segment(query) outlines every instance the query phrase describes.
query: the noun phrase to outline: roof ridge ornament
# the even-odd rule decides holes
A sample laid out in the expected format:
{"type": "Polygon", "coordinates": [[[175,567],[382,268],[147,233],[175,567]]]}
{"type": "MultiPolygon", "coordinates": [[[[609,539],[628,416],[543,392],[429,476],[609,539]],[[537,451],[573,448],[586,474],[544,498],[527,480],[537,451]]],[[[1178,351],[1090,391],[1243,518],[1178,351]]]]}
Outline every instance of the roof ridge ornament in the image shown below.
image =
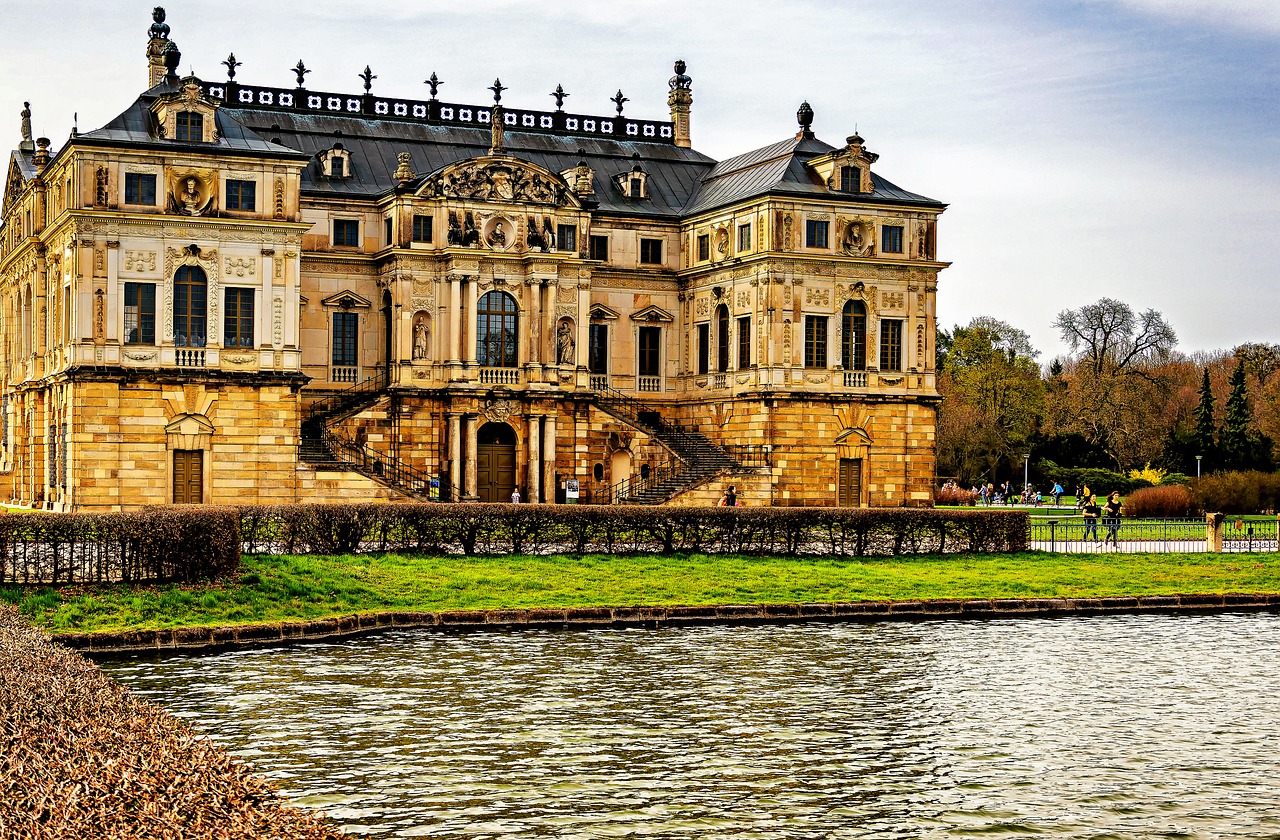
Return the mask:
{"type": "Polygon", "coordinates": [[[556,99],[556,108],[558,111],[563,109],[563,99],[571,94],[564,91],[562,85],[558,84],[556,88],[550,95],[556,99]]]}
{"type": "Polygon", "coordinates": [[[806,99],[802,104],[797,111],[796,115],[798,123],[800,127],[800,131],[797,135],[797,139],[811,139],[815,136],[811,130],[814,117],[814,111],[806,99]]]}
{"type": "Polygon", "coordinates": [[[242,66],[242,62],[237,61],[233,53],[230,53],[227,59],[221,62],[227,69],[228,79],[229,82],[234,81],[237,67],[242,66]]]}
{"type": "Polygon", "coordinates": [[[428,85],[430,90],[430,97],[433,102],[437,97],[438,88],[443,82],[439,80],[434,70],[430,77],[424,81],[424,84],[428,85]]]}
{"type": "Polygon", "coordinates": [[[32,129],[30,103],[24,101],[24,106],[20,114],[21,120],[21,142],[19,147],[21,150],[30,151],[34,149],[32,134],[32,129]]]}
{"type": "Polygon", "coordinates": [[[357,75],[362,79],[364,84],[364,91],[366,95],[370,95],[371,89],[372,81],[379,76],[372,74],[370,66],[366,65],[363,72],[357,75]]]}
{"type": "Polygon", "coordinates": [[[495,105],[500,105],[502,93],[509,88],[501,84],[500,79],[496,78],[494,84],[488,87],[494,94],[494,101],[495,105]]]}
{"type": "Polygon", "coordinates": [[[610,101],[614,102],[616,106],[616,112],[619,117],[622,117],[624,103],[630,101],[629,98],[625,97],[619,88],[615,96],[610,98],[610,101]]]}
{"type": "Polygon", "coordinates": [[[300,59],[295,67],[290,69],[296,74],[297,80],[297,88],[301,89],[304,88],[305,80],[305,75],[312,72],[311,70],[306,68],[304,62],[300,59]]]}

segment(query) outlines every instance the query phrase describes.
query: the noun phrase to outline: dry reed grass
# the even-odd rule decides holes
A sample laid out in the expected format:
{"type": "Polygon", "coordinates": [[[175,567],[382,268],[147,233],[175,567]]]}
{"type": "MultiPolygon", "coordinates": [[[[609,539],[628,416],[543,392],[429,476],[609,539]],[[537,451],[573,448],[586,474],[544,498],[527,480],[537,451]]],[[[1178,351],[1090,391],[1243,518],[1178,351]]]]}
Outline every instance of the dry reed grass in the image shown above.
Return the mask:
{"type": "Polygon", "coordinates": [[[48,640],[21,620],[15,608],[0,606],[0,831],[3,838],[63,838],[236,840],[240,838],[342,838],[344,834],[316,816],[285,804],[273,785],[161,709],[132,695],[86,659],[48,640]]]}

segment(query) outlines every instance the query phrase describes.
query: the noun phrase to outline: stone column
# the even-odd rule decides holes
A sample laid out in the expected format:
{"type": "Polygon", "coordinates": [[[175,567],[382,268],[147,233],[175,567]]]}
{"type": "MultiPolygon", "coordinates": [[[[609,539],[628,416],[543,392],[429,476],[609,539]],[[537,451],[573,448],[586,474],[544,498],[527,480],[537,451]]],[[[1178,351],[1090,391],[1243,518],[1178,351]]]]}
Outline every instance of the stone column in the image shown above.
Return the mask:
{"type": "Polygon", "coordinates": [[[541,472],[540,443],[541,431],[540,424],[541,416],[530,414],[528,420],[527,446],[528,452],[527,485],[527,502],[535,503],[540,501],[540,478],[541,472]]]}
{"type": "Polygon", "coordinates": [[[457,495],[461,490],[462,456],[462,446],[461,415],[455,411],[447,413],[448,421],[448,428],[450,459],[449,481],[453,489],[452,501],[458,501],[457,495]]]}
{"type": "Polygon", "coordinates": [[[449,275],[448,334],[448,362],[455,363],[461,361],[461,339],[460,332],[461,312],[460,275],[449,275]]]}
{"type": "Polygon", "coordinates": [[[542,485],[546,503],[554,503],[557,486],[555,478],[556,454],[556,414],[549,414],[544,417],[542,454],[543,458],[543,472],[542,485]]]}
{"type": "Polygon", "coordinates": [[[477,497],[478,485],[477,478],[477,462],[478,458],[477,439],[478,419],[476,415],[466,415],[464,419],[465,425],[465,494],[468,499],[473,500],[477,497]]]}
{"type": "Polygon", "coordinates": [[[474,366],[477,361],[478,297],[478,277],[469,277],[468,281],[466,310],[463,314],[463,338],[464,344],[462,357],[469,365],[474,366]]]}

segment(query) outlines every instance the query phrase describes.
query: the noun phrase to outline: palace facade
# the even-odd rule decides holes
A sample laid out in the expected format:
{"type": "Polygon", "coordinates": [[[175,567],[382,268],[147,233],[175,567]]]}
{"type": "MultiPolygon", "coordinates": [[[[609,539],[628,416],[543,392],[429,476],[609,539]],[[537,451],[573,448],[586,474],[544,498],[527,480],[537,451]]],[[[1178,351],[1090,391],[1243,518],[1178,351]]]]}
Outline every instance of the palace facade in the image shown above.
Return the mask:
{"type": "Polygon", "coordinates": [[[719,162],[691,148],[692,82],[680,61],[668,85],[669,121],[625,117],[621,91],[613,114],[592,116],[566,111],[558,88],[553,111],[506,107],[498,81],[490,105],[440,101],[434,74],[424,101],[374,95],[368,67],[362,94],[312,92],[299,61],[296,87],[242,84],[232,55],[224,82],[176,75],[180,54],[158,9],[146,43],[150,87],[115,119],[60,146],[31,137],[29,109],[9,165],[0,230],[0,496],[20,505],[57,510],[120,510],[151,504],[440,499],[559,501],[707,504],[731,483],[748,505],[930,505],[937,395],[934,379],[937,220],[945,205],[887,182],[860,136],[833,147],[814,136],[809,104],[799,107],[797,132],[763,148],[719,162]]]}

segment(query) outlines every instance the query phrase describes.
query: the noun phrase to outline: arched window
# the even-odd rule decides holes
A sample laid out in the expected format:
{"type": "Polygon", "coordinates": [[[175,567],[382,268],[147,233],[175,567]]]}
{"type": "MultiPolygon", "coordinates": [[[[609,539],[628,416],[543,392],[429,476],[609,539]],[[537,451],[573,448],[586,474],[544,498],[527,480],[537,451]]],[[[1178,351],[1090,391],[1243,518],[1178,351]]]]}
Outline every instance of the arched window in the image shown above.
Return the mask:
{"type": "Polygon", "coordinates": [[[866,371],[866,350],[867,322],[866,309],[863,302],[856,300],[850,300],[845,305],[842,316],[842,364],[845,370],[866,371]]]}
{"type": "Polygon", "coordinates": [[[514,298],[505,292],[493,291],[487,293],[479,299],[477,311],[477,359],[480,366],[487,367],[517,367],[517,307],[514,298]]]}
{"type": "Polygon", "coordinates": [[[722,373],[728,371],[730,355],[730,344],[729,313],[726,304],[720,304],[716,309],[715,317],[716,321],[717,349],[717,371],[722,373]]]}
{"type": "Polygon", "coordinates": [[[173,314],[175,344],[180,347],[202,347],[206,346],[207,324],[207,277],[203,270],[195,266],[183,266],[177,271],[174,281],[173,314]]]}

